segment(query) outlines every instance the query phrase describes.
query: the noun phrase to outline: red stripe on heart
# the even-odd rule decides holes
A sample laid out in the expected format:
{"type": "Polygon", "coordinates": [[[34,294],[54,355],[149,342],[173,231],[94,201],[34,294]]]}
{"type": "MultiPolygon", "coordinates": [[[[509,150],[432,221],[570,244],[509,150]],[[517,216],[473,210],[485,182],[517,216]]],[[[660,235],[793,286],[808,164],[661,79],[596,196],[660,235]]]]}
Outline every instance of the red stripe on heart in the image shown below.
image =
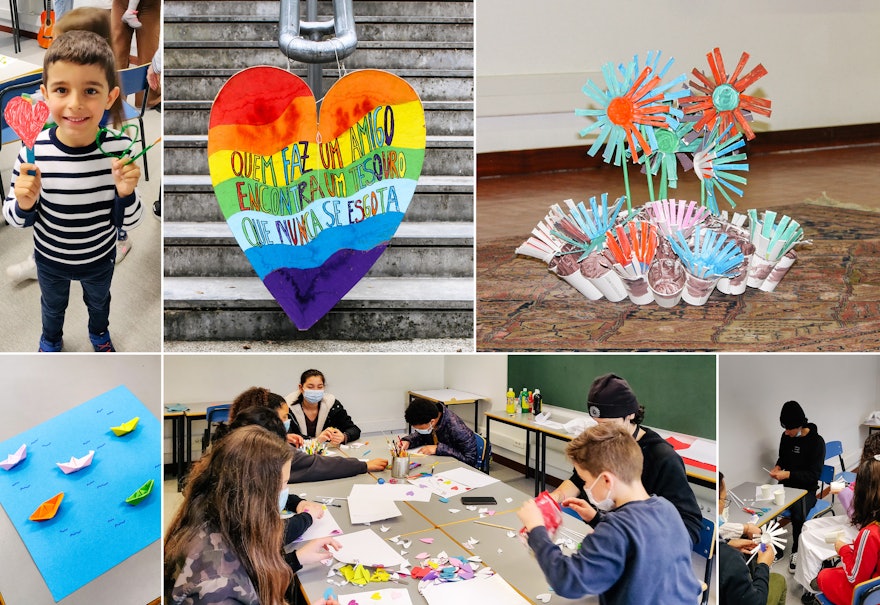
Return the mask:
{"type": "Polygon", "coordinates": [[[22,97],[15,97],[8,102],[4,115],[6,121],[21,139],[27,148],[33,148],[37,137],[49,116],[50,111],[46,103],[41,101],[32,104],[29,100],[22,97]]]}

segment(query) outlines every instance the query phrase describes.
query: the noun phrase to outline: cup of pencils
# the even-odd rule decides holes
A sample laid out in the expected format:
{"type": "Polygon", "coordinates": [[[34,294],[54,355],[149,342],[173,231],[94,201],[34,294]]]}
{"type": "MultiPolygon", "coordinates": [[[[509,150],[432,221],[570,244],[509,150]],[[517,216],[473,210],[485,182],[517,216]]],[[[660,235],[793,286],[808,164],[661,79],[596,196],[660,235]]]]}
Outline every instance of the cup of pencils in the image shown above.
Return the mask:
{"type": "Polygon", "coordinates": [[[403,451],[403,455],[393,456],[391,466],[391,476],[394,478],[405,478],[409,476],[410,458],[403,451]]]}

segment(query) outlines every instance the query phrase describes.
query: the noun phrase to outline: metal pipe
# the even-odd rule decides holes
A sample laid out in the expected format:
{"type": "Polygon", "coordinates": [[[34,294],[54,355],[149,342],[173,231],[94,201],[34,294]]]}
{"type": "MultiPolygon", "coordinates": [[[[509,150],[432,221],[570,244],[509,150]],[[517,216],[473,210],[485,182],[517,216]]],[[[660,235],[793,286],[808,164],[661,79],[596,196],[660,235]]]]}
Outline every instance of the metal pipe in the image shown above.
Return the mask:
{"type": "Polygon", "coordinates": [[[333,0],[334,19],[325,21],[316,21],[316,3],[312,3],[315,8],[309,7],[309,12],[314,14],[307,15],[307,21],[300,21],[299,0],[281,0],[279,24],[279,47],[288,58],[305,63],[328,63],[343,59],[353,53],[357,46],[357,41],[352,4],[352,0],[333,0]],[[321,39],[331,35],[330,39],[321,39]]]}

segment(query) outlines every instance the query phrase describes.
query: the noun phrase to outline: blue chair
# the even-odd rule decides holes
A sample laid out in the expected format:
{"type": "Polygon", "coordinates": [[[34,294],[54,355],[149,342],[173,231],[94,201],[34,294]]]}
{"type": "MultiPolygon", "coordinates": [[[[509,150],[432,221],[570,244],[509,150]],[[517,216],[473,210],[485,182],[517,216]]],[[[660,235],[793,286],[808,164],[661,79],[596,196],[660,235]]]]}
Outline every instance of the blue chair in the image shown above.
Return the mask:
{"type": "MultiPolygon", "coordinates": [[[[32,94],[39,90],[40,85],[42,81],[42,72],[39,72],[18,77],[4,84],[0,90],[0,145],[4,145],[21,139],[11,126],[7,125],[4,118],[6,107],[11,99],[15,97],[19,97],[25,94],[32,94]]],[[[5,198],[6,192],[3,184],[2,177],[0,177],[0,190],[5,198]]]]}
{"type": "Polygon", "coordinates": [[[693,551],[699,555],[706,558],[706,563],[704,577],[703,581],[706,585],[701,602],[704,605],[708,602],[712,571],[714,564],[715,548],[716,540],[715,523],[703,517],[698,541],[693,547],[693,551]]]}
{"type": "MultiPolygon", "coordinates": [[[[819,494],[823,494],[826,488],[834,479],[842,479],[848,483],[854,482],[856,477],[855,473],[846,471],[842,455],[843,450],[841,441],[830,441],[825,443],[825,462],[836,457],[840,463],[841,472],[835,475],[835,468],[833,464],[825,464],[820,475],[821,486],[819,494]]],[[[818,499],[816,504],[808,513],[807,520],[826,514],[830,511],[834,515],[832,508],[834,501],[834,494],[831,494],[831,501],[829,502],[822,499],[818,499]]]]}
{"type": "MultiPolygon", "coordinates": [[[[880,605],[880,578],[873,578],[857,585],[854,590],[853,596],[852,605],[880,605]]],[[[816,599],[824,605],[834,605],[822,594],[820,593],[815,595],[816,599]]]]}
{"type": "MultiPolygon", "coordinates": [[[[123,122],[138,119],[140,141],[142,150],[146,148],[146,142],[144,130],[144,116],[147,106],[147,95],[149,88],[147,77],[149,63],[139,66],[120,70],[118,74],[121,93],[123,113],[123,122]],[[129,95],[141,93],[140,107],[136,107],[125,100],[129,95]]],[[[149,180],[147,154],[142,155],[145,180],[149,180]]]]}
{"type": "Polygon", "coordinates": [[[841,472],[835,478],[844,480],[848,483],[852,483],[856,478],[856,474],[853,472],[846,471],[844,461],[842,456],[843,450],[841,441],[832,441],[826,443],[825,461],[837,455],[837,457],[840,464],[841,472]]]}
{"type": "Polygon", "coordinates": [[[489,465],[491,458],[491,444],[484,437],[477,433],[475,433],[477,448],[477,461],[476,468],[488,474],[489,472],[489,465]]]}
{"type": "Polygon", "coordinates": [[[211,429],[214,424],[228,421],[231,404],[221,404],[207,407],[206,412],[207,427],[204,433],[202,443],[202,453],[204,454],[208,446],[211,442],[211,429]]]}

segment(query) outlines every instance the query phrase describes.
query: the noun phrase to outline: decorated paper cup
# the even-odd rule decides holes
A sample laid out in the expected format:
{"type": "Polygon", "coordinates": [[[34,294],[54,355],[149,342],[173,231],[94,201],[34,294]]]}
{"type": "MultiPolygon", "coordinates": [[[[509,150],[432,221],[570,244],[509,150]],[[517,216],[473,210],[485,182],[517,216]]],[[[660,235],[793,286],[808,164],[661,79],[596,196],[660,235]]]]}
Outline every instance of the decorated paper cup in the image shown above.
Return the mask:
{"type": "Polygon", "coordinates": [[[768,292],[774,291],[776,287],[797,259],[797,255],[794,250],[790,250],[778,261],[762,284],[759,287],[760,290],[768,292]]]}
{"type": "Polygon", "coordinates": [[[580,271],[610,302],[618,302],[622,300],[627,296],[627,292],[619,276],[610,269],[601,265],[600,262],[601,258],[599,252],[593,252],[587,258],[580,262],[580,271]]]}
{"type": "Polygon", "coordinates": [[[769,484],[764,484],[760,486],[762,499],[769,499],[772,497],[773,489],[773,485],[769,484]]]}
{"type": "Polygon", "coordinates": [[[648,283],[647,276],[643,275],[635,278],[620,277],[629,298],[634,304],[641,305],[648,304],[654,300],[653,294],[650,289],[648,283]]]}
{"type": "Polygon", "coordinates": [[[747,287],[748,271],[755,248],[747,239],[743,239],[737,238],[737,244],[740,248],[744,256],[744,260],[738,267],[739,274],[731,278],[721,278],[716,286],[718,290],[725,294],[736,295],[740,295],[744,293],[747,287]]]}
{"type": "Polygon", "coordinates": [[[682,295],[682,300],[691,305],[700,306],[706,304],[719,279],[718,277],[706,279],[695,276],[689,272],[685,270],[685,286],[682,295]]]}
{"type": "Polygon", "coordinates": [[[749,267],[747,282],[748,287],[759,288],[770,274],[776,262],[767,260],[758,256],[757,254],[753,254],[749,267]]]}
{"type": "Polygon", "coordinates": [[[588,279],[581,274],[580,271],[578,271],[569,275],[560,275],[561,278],[572,286],[582,294],[589,300],[599,300],[605,295],[588,279]]]}
{"type": "Polygon", "coordinates": [[[684,268],[680,262],[670,259],[661,259],[654,262],[648,271],[648,285],[653,294],[654,299],[660,307],[669,308],[676,306],[681,299],[686,277],[684,268]]]}
{"type": "Polygon", "coordinates": [[[784,489],[777,489],[773,495],[774,503],[778,506],[782,506],[785,501],[785,494],[784,489]]]}
{"type": "Polygon", "coordinates": [[[843,480],[836,480],[831,482],[830,486],[830,490],[832,494],[836,494],[842,491],[846,486],[846,482],[843,480]]]}

